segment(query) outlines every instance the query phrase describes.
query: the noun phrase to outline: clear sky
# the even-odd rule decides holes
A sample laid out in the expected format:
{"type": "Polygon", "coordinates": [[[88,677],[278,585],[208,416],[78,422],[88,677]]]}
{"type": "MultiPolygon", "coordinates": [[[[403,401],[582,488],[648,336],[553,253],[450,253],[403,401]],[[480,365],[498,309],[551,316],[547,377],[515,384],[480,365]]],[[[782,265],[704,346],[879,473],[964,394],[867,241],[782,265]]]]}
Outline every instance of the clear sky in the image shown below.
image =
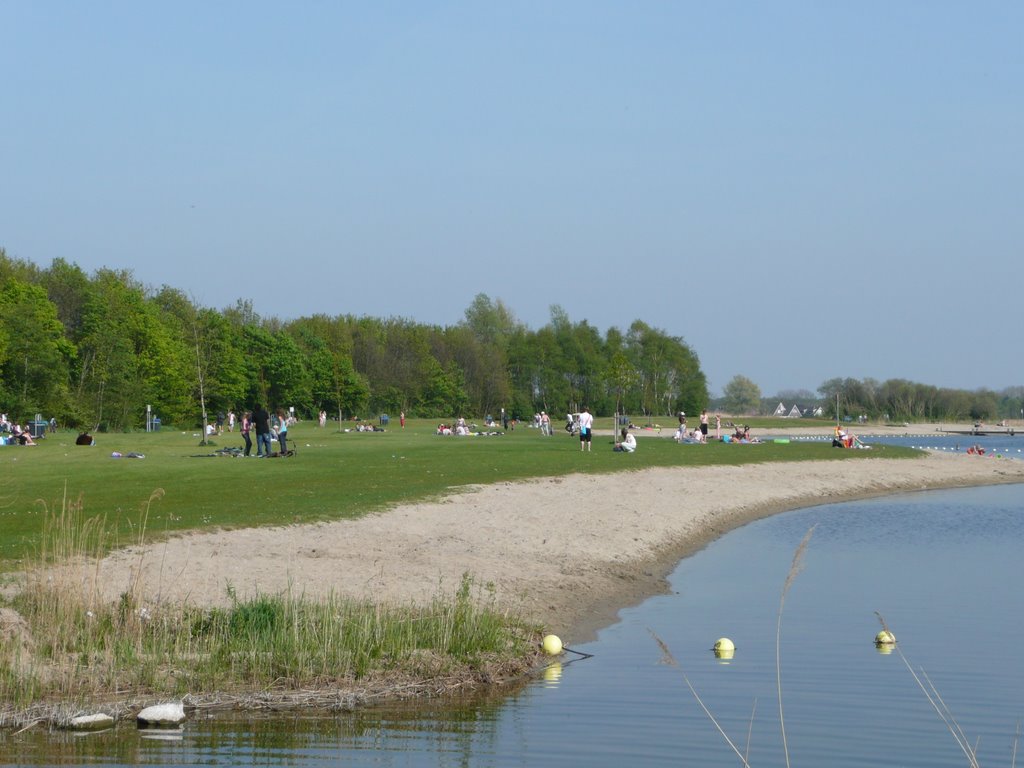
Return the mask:
{"type": "Polygon", "coordinates": [[[314,313],[395,316],[441,325],[457,323],[478,292],[502,300],[532,329],[548,323],[552,304],[604,331],[639,319],[684,339],[698,355],[715,394],[737,373],[753,379],[767,396],[782,389],[815,388],[829,377],[898,378],[967,389],[1022,384],[1021,342],[1024,265],[1024,3],[1016,1],[710,2],[184,2],[0,0],[0,248],[45,267],[59,256],[86,269],[129,268],[144,285],[179,287],[204,306],[223,308],[251,298],[258,314],[286,319],[314,313]]]}

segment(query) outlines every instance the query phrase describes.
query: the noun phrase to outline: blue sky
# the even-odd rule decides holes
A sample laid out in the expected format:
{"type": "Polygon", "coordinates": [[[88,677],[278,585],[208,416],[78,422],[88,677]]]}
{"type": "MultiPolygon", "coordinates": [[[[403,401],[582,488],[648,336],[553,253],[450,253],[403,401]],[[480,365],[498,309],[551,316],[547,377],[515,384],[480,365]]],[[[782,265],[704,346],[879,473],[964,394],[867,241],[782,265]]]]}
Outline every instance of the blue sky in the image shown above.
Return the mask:
{"type": "Polygon", "coordinates": [[[817,386],[829,377],[899,378],[970,389],[1023,384],[1020,339],[1024,279],[1024,4],[1016,2],[538,2],[506,3],[20,2],[0,0],[3,126],[0,135],[0,248],[46,267],[57,256],[86,268],[129,268],[143,284],[180,287],[202,305],[222,308],[250,298],[261,315],[288,318],[315,313],[405,317],[439,325],[457,323],[478,292],[499,298],[533,329],[546,324],[553,304],[603,330],[639,319],[685,339],[699,356],[714,393],[739,373],[756,381],[765,393],[817,386]]]}

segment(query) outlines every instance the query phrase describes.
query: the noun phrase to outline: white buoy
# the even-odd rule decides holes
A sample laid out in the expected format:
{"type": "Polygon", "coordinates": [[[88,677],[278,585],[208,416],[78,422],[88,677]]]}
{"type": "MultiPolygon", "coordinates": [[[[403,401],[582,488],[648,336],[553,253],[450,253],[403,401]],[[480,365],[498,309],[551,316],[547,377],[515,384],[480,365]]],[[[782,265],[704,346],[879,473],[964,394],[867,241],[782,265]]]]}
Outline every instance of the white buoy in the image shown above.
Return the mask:
{"type": "Polygon", "coordinates": [[[186,719],[183,704],[179,702],[171,702],[147,707],[138,713],[137,720],[140,727],[150,726],[155,727],[170,727],[179,725],[186,719]]]}

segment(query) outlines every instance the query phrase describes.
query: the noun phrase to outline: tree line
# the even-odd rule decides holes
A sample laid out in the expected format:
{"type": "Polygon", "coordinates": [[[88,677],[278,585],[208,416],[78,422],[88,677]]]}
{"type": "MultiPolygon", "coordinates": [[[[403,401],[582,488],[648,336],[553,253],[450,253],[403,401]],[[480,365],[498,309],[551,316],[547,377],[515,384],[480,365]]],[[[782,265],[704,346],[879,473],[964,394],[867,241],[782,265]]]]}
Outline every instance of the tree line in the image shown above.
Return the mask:
{"type": "Polygon", "coordinates": [[[763,398],[759,387],[749,378],[738,374],[725,386],[722,398],[712,401],[712,405],[734,414],[771,414],[779,402],[807,409],[820,407],[825,418],[854,419],[861,417],[873,420],[904,422],[977,421],[991,422],[1003,419],[1024,419],[1024,386],[1010,386],[999,392],[987,389],[972,391],[934,386],[901,379],[892,379],[882,382],[869,378],[861,379],[836,377],[825,381],[818,387],[816,394],[806,390],[783,391],[770,398],[763,398]]]}
{"type": "Polygon", "coordinates": [[[991,422],[1001,419],[1013,419],[1024,418],[1021,410],[1024,406],[1024,387],[1018,386],[1009,387],[999,392],[987,389],[973,391],[938,387],[902,379],[892,379],[880,382],[873,379],[833,378],[822,383],[818,388],[826,413],[834,413],[837,400],[840,418],[864,416],[869,418],[893,421],[934,422],[943,421],[980,421],[991,422]]]}
{"type": "Polygon", "coordinates": [[[406,319],[317,314],[292,320],[260,317],[247,299],[221,311],[200,306],[177,287],[146,288],[127,270],[102,268],[88,275],[76,264],[57,258],[47,269],[9,256],[0,247],[0,409],[23,421],[38,413],[68,426],[120,430],[143,427],[147,404],[164,423],[190,428],[206,422],[210,413],[245,410],[257,405],[292,408],[303,418],[324,410],[340,419],[385,413],[434,418],[498,416],[503,407],[511,418],[525,419],[542,410],[558,414],[587,407],[594,413],[666,414],[698,410],[708,403],[707,383],[695,352],[681,339],[637,320],[625,332],[613,327],[603,334],[585,320],[573,322],[561,307],[552,306],[550,322],[536,331],[523,325],[503,302],[481,293],[471,302],[461,323],[442,327],[406,319]]]}

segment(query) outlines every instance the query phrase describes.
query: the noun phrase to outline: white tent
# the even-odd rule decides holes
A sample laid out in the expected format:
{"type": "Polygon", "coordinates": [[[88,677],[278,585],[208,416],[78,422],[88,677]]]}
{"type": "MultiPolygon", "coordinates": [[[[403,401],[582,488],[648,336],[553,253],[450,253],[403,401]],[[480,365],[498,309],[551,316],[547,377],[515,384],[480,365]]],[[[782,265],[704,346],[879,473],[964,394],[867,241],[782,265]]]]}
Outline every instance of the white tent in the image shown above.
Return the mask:
{"type": "Polygon", "coordinates": [[[787,418],[802,418],[802,413],[799,408],[795,403],[794,405],[787,415],[787,418]]]}
{"type": "Polygon", "coordinates": [[[772,416],[781,417],[785,417],[787,412],[784,405],[781,401],[774,411],[772,416]]]}

